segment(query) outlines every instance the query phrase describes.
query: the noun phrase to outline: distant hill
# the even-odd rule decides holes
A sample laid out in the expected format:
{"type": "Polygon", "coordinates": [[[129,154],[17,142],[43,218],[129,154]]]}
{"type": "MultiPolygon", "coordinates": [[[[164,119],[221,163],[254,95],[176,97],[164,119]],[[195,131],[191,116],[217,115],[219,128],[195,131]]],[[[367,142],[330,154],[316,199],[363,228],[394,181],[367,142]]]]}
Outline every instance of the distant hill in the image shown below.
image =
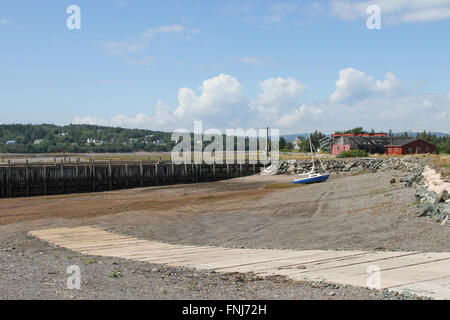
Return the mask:
{"type": "Polygon", "coordinates": [[[75,125],[59,126],[51,124],[41,124],[37,125],[29,124],[0,124],[0,152],[7,153],[48,153],[61,152],[74,153],[97,152],[121,152],[146,151],[169,151],[173,148],[174,144],[171,140],[171,134],[166,132],[136,129],[131,129],[108,127],[92,125],[75,125]]]}
{"type": "Polygon", "coordinates": [[[293,142],[297,137],[301,136],[305,138],[307,138],[309,134],[307,133],[302,133],[300,134],[283,135],[280,137],[283,137],[286,141],[286,142],[290,143],[288,142],[293,142]]]}

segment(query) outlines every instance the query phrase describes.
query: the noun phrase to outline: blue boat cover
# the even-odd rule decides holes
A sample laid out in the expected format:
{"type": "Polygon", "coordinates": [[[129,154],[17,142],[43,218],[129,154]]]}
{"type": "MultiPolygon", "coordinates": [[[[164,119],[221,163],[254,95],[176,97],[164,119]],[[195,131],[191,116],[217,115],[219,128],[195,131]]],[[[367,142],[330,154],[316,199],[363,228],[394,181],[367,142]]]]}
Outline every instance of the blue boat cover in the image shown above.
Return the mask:
{"type": "Polygon", "coordinates": [[[309,178],[305,178],[296,180],[293,181],[294,184],[304,184],[322,182],[327,181],[330,176],[331,175],[321,175],[323,176],[309,178]]]}

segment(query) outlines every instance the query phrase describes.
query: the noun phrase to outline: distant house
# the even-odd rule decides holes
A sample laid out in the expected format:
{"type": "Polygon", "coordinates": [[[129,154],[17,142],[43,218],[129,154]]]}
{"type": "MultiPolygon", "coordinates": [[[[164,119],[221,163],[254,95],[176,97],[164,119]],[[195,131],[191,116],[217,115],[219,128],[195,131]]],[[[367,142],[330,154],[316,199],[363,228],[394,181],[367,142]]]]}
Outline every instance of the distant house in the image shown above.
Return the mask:
{"type": "Polygon", "coordinates": [[[153,139],[154,135],[146,135],[144,138],[144,143],[147,144],[151,143],[152,142],[151,140],[153,139]]]}
{"type": "Polygon", "coordinates": [[[103,141],[99,141],[93,138],[88,138],[86,141],[87,144],[92,144],[99,145],[104,143],[103,141]]]}
{"type": "Polygon", "coordinates": [[[158,140],[153,141],[153,144],[159,145],[160,144],[164,144],[165,142],[166,141],[162,139],[158,139],[158,140]]]}
{"type": "Polygon", "coordinates": [[[43,141],[43,139],[35,139],[34,142],[35,145],[41,144],[43,141]]]}
{"type": "Polygon", "coordinates": [[[415,154],[436,153],[436,146],[423,140],[416,138],[394,138],[386,147],[386,153],[389,155],[398,155],[415,154]]]}
{"type": "Polygon", "coordinates": [[[301,142],[302,144],[302,139],[299,137],[298,137],[291,143],[293,144],[293,148],[296,150],[299,150],[300,148],[301,142]]]}
{"type": "Polygon", "coordinates": [[[16,141],[14,140],[10,140],[5,143],[8,145],[12,145],[16,143],[16,141]]]}

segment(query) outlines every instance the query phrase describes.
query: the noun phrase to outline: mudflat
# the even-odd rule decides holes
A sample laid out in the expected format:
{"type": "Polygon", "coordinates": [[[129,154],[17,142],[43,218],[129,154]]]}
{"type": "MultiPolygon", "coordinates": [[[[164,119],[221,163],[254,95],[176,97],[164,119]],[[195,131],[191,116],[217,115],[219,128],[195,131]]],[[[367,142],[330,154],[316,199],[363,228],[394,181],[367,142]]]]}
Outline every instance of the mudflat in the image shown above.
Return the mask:
{"type": "Polygon", "coordinates": [[[212,183],[147,188],[100,193],[0,200],[0,267],[4,273],[0,280],[0,298],[144,298],[151,299],[190,298],[333,299],[381,299],[378,293],[364,289],[323,284],[300,283],[277,279],[256,279],[250,275],[221,275],[110,258],[98,258],[79,255],[27,237],[27,231],[60,227],[91,226],[138,238],[175,244],[246,248],[397,251],[446,252],[450,250],[449,225],[443,226],[429,219],[416,217],[414,190],[390,181],[394,178],[398,181],[404,173],[393,171],[356,175],[333,175],[328,183],[300,186],[291,185],[292,176],[261,177],[253,176],[212,183]],[[70,291],[66,289],[66,268],[74,263],[82,266],[83,281],[82,290],[70,291]],[[121,270],[120,277],[111,276],[117,269],[121,270]]]}

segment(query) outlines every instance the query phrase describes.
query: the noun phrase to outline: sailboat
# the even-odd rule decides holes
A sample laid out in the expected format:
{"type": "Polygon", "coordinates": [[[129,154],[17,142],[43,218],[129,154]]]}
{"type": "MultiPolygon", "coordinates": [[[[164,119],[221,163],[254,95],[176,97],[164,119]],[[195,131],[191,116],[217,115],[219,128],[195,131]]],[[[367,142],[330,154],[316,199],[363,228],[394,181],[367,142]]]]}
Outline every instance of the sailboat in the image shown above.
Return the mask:
{"type": "Polygon", "coordinates": [[[310,148],[311,152],[312,164],[312,169],[308,174],[307,172],[306,177],[304,177],[300,178],[293,181],[294,184],[308,184],[313,183],[324,182],[328,180],[330,176],[330,175],[324,167],[322,162],[319,156],[315,151],[311,141],[311,136],[309,136],[310,148]],[[315,152],[318,159],[325,174],[317,173],[316,172],[315,167],[314,156],[314,152],[315,152]]]}

